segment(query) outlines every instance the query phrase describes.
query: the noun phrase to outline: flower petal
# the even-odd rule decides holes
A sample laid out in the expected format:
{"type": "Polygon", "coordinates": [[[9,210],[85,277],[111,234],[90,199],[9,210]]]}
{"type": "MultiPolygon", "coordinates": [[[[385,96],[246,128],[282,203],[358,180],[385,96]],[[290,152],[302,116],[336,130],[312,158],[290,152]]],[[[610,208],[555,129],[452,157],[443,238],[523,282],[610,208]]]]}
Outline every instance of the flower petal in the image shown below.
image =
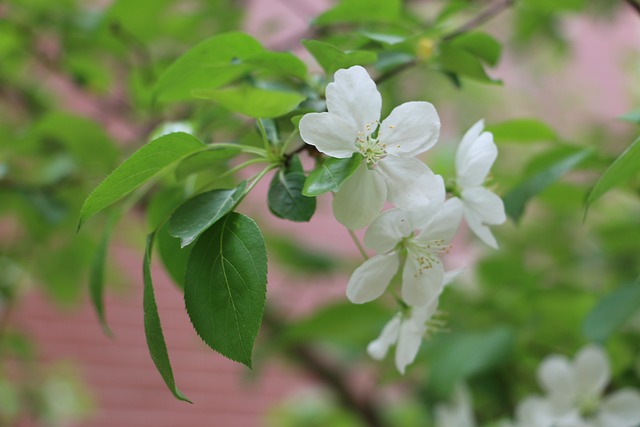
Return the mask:
{"type": "Polygon", "coordinates": [[[366,125],[375,126],[380,117],[381,106],[382,104],[381,96],[376,87],[375,83],[364,68],[360,66],[354,66],[348,69],[342,69],[337,71],[334,76],[334,81],[327,86],[326,91],[326,102],[329,113],[339,116],[350,122],[357,131],[364,131],[366,125]]]}
{"type": "Polygon", "coordinates": [[[495,225],[504,223],[506,219],[504,204],[501,198],[494,193],[482,187],[474,187],[462,191],[461,196],[463,202],[467,208],[475,212],[483,224],[495,225]]]}
{"type": "Polygon", "coordinates": [[[354,303],[359,304],[368,302],[377,298],[383,294],[391,280],[398,270],[399,264],[399,258],[397,253],[393,252],[388,254],[382,254],[374,256],[366,261],[354,271],[348,283],[346,293],[349,300],[354,303]]]}
{"type": "Polygon", "coordinates": [[[435,313],[438,307],[439,299],[434,297],[427,305],[413,306],[411,309],[411,315],[410,320],[417,324],[422,325],[426,323],[435,313]]]}
{"type": "Polygon", "coordinates": [[[539,397],[528,397],[519,404],[516,411],[519,426],[526,427],[551,427],[555,417],[548,402],[544,399],[539,397]]]}
{"type": "Polygon", "coordinates": [[[485,180],[497,156],[498,152],[497,147],[493,141],[493,135],[488,132],[483,132],[470,144],[464,148],[466,148],[461,155],[459,150],[456,157],[457,185],[463,189],[476,186],[481,186],[485,180]]]}
{"type": "Polygon", "coordinates": [[[593,345],[589,345],[581,349],[576,356],[574,363],[574,367],[576,382],[579,391],[595,398],[601,396],[610,379],[610,368],[608,359],[605,353],[600,347],[593,345]]]}
{"type": "Polygon", "coordinates": [[[395,358],[396,367],[401,374],[404,374],[406,366],[414,361],[422,342],[423,336],[426,331],[426,326],[417,324],[414,322],[408,320],[404,320],[401,325],[398,338],[398,342],[396,347],[395,358]]]}
{"type": "Polygon", "coordinates": [[[412,306],[423,306],[428,304],[438,297],[443,288],[443,281],[444,269],[439,259],[433,260],[429,268],[420,264],[416,258],[409,253],[405,262],[402,278],[402,286],[401,291],[402,299],[408,304],[412,306]]]}
{"type": "Polygon", "coordinates": [[[447,245],[452,241],[459,227],[463,212],[463,206],[460,200],[455,197],[446,201],[425,223],[420,229],[421,233],[415,239],[426,243],[427,241],[442,240],[442,244],[447,245]]]}
{"type": "Polygon", "coordinates": [[[614,393],[605,399],[598,414],[599,427],[632,427],[637,426],[640,422],[640,393],[633,389],[623,389],[614,393]]]}
{"type": "Polygon", "coordinates": [[[557,355],[553,355],[545,358],[539,367],[537,373],[539,382],[542,388],[550,395],[557,400],[573,400],[577,392],[573,369],[570,362],[565,356],[557,355]]]}
{"type": "Polygon", "coordinates": [[[322,113],[309,113],[303,116],[299,124],[301,138],[308,144],[315,146],[319,151],[335,158],[347,158],[357,151],[355,144],[358,129],[342,117],[330,113],[324,112],[322,113]]]}
{"type": "Polygon", "coordinates": [[[463,137],[460,143],[456,152],[456,156],[455,161],[456,170],[461,170],[461,166],[464,159],[468,156],[468,152],[470,148],[475,141],[480,135],[484,128],[484,120],[481,119],[469,128],[463,137]]]}
{"type": "Polygon", "coordinates": [[[343,184],[339,191],[335,194],[333,202],[333,213],[337,220],[351,230],[359,229],[370,224],[383,207],[387,193],[387,189],[384,180],[380,174],[367,168],[365,164],[361,164],[354,174],[343,184]]]}
{"type": "Polygon", "coordinates": [[[407,102],[393,109],[389,116],[382,122],[378,133],[380,142],[386,145],[387,152],[391,154],[400,154],[410,156],[414,156],[426,151],[435,145],[438,140],[440,129],[440,120],[434,106],[427,102],[407,102]]]}
{"type": "Polygon", "coordinates": [[[385,325],[379,337],[375,340],[369,343],[367,347],[367,351],[370,356],[371,357],[376,360],[382,360],[386,355],[390,346],[395,344],[397,342],[399,333],[400,326],[402,319],[402,314],[398,313],[385,325]]]}
{"type": "Polygon", "coordinates": [[[421,161],[413,157],[401,157],[389,155],[379,162],[377,169],[384,178],[388,190],[387,195],[387,199],[398,207],[408,210],[413,210],[422,208],[427,206],[432,198],[437,196],[444,191],[444,185],[442,179],[431,171],[428,166],[421,161]]]}
{"type": "Polygon", "coordinates": [[[367,229],[364,239],[364,244],[380,253],[386,252],[392,249],[404,238],[408,236],[413,232],[414,228],[410,220],[409,212],[399,209],[390,209],[379,215],[371,224],[367,229]]]}
{"type": "Polygon", "coordinates": [[[464,208],[463,210],[465,219],[469,227],[475,235],[479,238],[486,244],[494,249],[498,249],[498,244],[489,227],[483,224],[480,217],[477,215],[476,211],[469,209],[468,205],[464,204],[464,208]]]}

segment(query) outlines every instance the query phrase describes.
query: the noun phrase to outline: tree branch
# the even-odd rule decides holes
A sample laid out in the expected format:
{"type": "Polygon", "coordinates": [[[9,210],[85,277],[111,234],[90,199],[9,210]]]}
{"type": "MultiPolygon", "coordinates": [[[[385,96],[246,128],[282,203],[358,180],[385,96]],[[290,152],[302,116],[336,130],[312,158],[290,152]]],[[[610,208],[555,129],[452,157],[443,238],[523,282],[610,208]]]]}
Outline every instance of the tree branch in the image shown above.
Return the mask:
{"type": "Polygon", "coordinates": [[[496,2],[476,16],[451,33],[443,37],[442,41],[449,41],[487,22],[507,9],[515,3],[515,0],[502,0],[496,2]]]}
{"type": "MultiPolygon", "coordinates": [[[[301,344],[293,344],[284,349],[285,353],[296,361],[307,371],[331,389],[335,393],[343,407],[359,416],[368,427],[387,427],[387,424],[382,417],[375,402],[371,396],[359,396],[350,385],[348,374],[342,368],[323,356],[322,357],[309,346],[301,344]]],[[[285,324],[271,311],[267,310],[264,316],[263,325],[268,327],[272,334],[277,334],[285,328],[285,324]]]]}
{"type": "Polygon", "coordinates": [[[638,3],[634,0],[625,0],[626,3],[639,14],[640,14],[640,4],[638,3]]]}

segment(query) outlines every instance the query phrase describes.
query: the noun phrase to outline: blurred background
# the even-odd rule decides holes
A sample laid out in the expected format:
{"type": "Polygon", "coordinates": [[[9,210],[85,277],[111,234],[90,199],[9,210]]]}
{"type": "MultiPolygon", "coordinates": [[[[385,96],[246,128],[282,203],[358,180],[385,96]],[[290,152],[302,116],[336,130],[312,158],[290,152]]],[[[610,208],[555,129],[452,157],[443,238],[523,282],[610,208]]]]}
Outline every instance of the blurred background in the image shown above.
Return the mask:
{"type": "MultiPolygon", "coordinates": [[[[251,371],[211,351],[195,335],[186,314],[180,287],[173,283],[172,264],[181,257],[168,241],[153,268],[158,306],[177,383],[195,404],[177,401],[166,388],[147,351],[142,320],[142,263],[148,211],[171,195],[172,182],[164,182],[117,224],[107,253],[105,311],[114,337],[105,336],[88,297],[87,283],[99,267],[96,263],[107,220],[101,216],[76,234],[79,208],[89,191],[163,124],[187,120],[204,139],[254,135],[253,125],[215,104],[202,101],[165,107],[152,103],[152,89],[158,77],[173,60],[203,39],[227,31],[244,30],[270,49],[291,51],[303,58],[313,73],[323,73],[299,40],[319,38],[347,50],[368,49],[362,35],[373,24],[361,22],[319,26],[311,20],[336,3],[316,0],[115,0],[6,0],[0,3],[0,426],[302,426],[431,425],[432,406],[448,399],[458,381],[470,383],[480,426],[511,416],[518,398],[536,391],[535,367],[549,352],[572,354],[588,340],[605,344],[612,359],[615,385],[638,385],[640,373],[638,263],[640,181],[636,177],[594,203],[585,218],[585,195],[604,170],[637,137],[640,99],[640,14],[631,1],[405,1],[407,20],[400,29],[423,27],[422,38],[437,40],[437,28],[452,32],[471,22],[499,42],[502,55],[499,61],[453,63],[437,50],[414,49],[409,59],[423,61],[381,83],[384,113],[406,100],[430,100],[440,112],[443,128],[439,145],[424,158],[435,172],[451,175],[454,151],[465,130],[483,117],[501,150],[493,172],[494,190],[506,200],[510,222],[494,229],[502,249],[493,252],[463,231],[445,264],[452,269],[472,265],[445,294],[441,306],[449,325],[426,344],[406,377],[396,374],[392,361],[372,362],[364,349],[395,311],[384,304],[350,305],[344,296],[346,281],[361,259],[346,230],[332,218],[329,195],[320,197],[317,215],[307,224],[292,223],[272,217],[264,204],[268,183],[261,184],[239,209],[257,220],[265,235],[269,257],[268,316],[258,339],[251,371]]],[[[380,44],[375,68],[381,75],[390,69],[380,62],[392,59],[393,43],[380,44]]]]}

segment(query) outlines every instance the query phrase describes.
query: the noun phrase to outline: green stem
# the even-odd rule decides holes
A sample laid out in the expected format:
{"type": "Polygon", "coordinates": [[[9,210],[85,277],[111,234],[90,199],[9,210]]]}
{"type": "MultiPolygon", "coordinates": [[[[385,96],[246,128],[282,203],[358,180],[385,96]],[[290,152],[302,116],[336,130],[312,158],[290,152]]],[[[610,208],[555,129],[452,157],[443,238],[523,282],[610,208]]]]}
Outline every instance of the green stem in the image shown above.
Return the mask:
{"type": "Polygon", "coordinates": [[[282,145],[281,149],[280,150],[280,156],[284,156],[286,155],[286,151],[288,147],[296,135],[298,134],[299,130],[297,129],[290,134],[282,145]]]}
{"type": "Polygon", "coordinates": [[[353,230],[348,229],[348,231],[351,237],[361,254],[364,258],[366,260],[370,259],[369,258],[364,248],[355,234],[353,230]]]}
{"type": "Polygon", "coordinates": [[[265,152],[269,152],[270,148],[268,137],[263,123],[261,118],[258,118],[257,121],[258,126],[264,146],[265,152]]]}
{"type": "Polygon", "coordinates": [[[230,148],[239,150],[244,153],[253,154],[260,156],[266,159],[268,156],[267,151],[261,148],[251,146],[242,144],[228,143],[213,143],[208,145],[208,149],[214,150],[217,149],[230,148]]]}

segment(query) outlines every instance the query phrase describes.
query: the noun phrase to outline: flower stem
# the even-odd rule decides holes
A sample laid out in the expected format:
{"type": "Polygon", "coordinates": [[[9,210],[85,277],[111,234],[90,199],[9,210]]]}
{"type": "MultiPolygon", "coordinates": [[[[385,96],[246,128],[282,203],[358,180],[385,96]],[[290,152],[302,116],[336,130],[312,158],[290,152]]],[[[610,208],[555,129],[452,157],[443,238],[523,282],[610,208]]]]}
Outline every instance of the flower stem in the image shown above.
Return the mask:
{"type": "Polygon", "coordinates": [[[348,229],[348,231],[351,237],[358,249],[360,253],[361,253],[365,260],[368,260],[369,258],[364,248],[352,229],[348,229]]]}
{"type": "Polygon", "coordinates": [[[213,143],[208,145],[208,149],[214,150],[219,149],[227,148],[236,149],[244,153],[253,154],[260,156],[267,159],[267,151],[264,149],[243,144],[227,143],[213,143]]]}

